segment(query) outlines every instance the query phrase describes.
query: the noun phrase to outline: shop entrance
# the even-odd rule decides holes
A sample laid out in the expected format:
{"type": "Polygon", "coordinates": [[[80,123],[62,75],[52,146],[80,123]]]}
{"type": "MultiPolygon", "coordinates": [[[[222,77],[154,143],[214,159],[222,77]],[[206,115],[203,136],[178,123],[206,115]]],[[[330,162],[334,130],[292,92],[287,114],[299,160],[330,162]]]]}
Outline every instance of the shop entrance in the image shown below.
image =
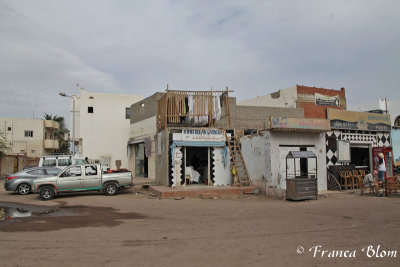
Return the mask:
{"type": "Polygon", "coordinates": [[[209,147],[185,147],[185,177],[186,181],[190,181],[190,184],[199,184],[208,185],[209,177],[210,173],[209,162],[210,156],[209,147]]]}
{"type": "Polygon", "coordinates": [[[145,153],[145,144],[143,143],[137,143],[139,144],[135,144],[135,176],[138,177],[147,178],[148,176],[148,158],[145,153]]]}
{"type": "Polygon", "coordinates": [[[351,162],[352,165],[353,163],[356,167],[364,169],[370,170],[370,149],[368,145],[356,144],[351,144],[350,148],[351,158],[350,156],[351,162]]]}

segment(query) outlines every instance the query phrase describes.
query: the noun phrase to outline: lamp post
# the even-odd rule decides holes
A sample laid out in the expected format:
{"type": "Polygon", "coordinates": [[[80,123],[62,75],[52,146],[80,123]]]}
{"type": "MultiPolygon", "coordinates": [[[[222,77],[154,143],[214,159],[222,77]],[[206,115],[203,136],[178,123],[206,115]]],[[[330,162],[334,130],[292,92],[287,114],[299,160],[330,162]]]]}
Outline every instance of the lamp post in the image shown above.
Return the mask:
{"type": "Polygon", "coordinates": [[[60,92],[59,94],[60,96],[72,98],[73,102],[73,107],[72,114],[73,112],[72,121],[72,136],[73,144],[72,148],[73,152],[73,155],[75,155],[75,111],[75,95],[68,95],[64,92],[60,92]]]}

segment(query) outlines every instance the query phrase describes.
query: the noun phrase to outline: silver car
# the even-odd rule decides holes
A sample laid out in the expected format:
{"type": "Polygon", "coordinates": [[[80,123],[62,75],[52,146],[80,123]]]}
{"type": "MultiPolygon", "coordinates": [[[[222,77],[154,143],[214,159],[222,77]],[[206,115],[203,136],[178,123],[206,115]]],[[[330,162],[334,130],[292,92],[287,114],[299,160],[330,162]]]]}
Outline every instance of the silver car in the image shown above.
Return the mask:
{"type": "Polygon", "coordinates": [[[32,190],[32,183],[35,179],[48,176],[53,176],[58,174],[61,170],[57,168],[45,167],[35,167],[33,168],[26,169],[16,173],[7,175],[4,183],[4,187],[6,191],[15,191],[22,195],[29,194],[32,190]]]}

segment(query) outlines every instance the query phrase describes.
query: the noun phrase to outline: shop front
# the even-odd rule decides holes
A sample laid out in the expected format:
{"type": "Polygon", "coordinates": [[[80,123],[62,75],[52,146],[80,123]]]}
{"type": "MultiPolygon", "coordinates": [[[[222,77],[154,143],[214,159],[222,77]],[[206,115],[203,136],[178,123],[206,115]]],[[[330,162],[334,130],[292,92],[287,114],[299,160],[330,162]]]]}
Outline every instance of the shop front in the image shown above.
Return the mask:
{"type": "Polygon", "coordinates": [[[347,165],[354,169],[363,169],[369,172],[375,168],[374,157],[374,151],[382,150],[386,151],[388,156],[392,158],[390,134],[391,128],[389,115],[363,112],[359,112],[331,109],[327,109],[327,116],[330,121],[331,127],[331,131],[326,133],[327,144],[326,147],[327,156],[326,161],[327,167],[347,165]]]}
{"type": "Polygon", "coordinates": [[[226,143],[225,133],[219,129],[205,128],[186,128],[172,132],[172,141],[169,150],[169,185],[174,187],[185,186],[224,186],[231,185],[230,164],[230,157],[226,143]]]}
{"type": "Polygon", "coordinates": [[[305,177],[309,174],[313,173],[316,180],[316,190],[326,190],[327,184],[325,162],[325,132],[330,130],[329,120],[323,119],[295,118],[285,118],[272,116],[271,119],[270,129],[262,132],[260,136],[245,136],[241,140],[243,156],[245,160],[247,168],[253,184],[260,188],[268,197],[273,197],[284,198],[287,187],[287,174],[293,175],[293,177],[305,177]],[[296,153],[315,155],[315,160],[310,160],[307,158],[297,157],[289,161],[287,159],[288,155],[296,153]]]}
{"type": "Polygon", "coordinates": [[[152,146],[153,142],[149,136],[145,138],[133,138],[128,141],[128,154],[130,163],[130,167],[135,177],[142,178],[148,178],[150,173],[150,177],[154,177],[152,172],[154,163],[154,152],[152,156],[152,146]]]}

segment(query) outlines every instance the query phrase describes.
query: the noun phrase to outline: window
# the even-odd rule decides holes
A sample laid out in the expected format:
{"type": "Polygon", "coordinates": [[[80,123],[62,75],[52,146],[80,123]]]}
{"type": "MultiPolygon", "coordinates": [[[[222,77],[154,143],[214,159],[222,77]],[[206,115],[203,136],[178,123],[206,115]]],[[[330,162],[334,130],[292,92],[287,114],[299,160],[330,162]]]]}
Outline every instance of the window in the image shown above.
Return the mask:
{"type": "Polygon", "coordinates": [[[74,165],[83,165],[88,163],[84,161],[85,160],[79,159],[74,159],[74,165]]]}
{"type": "Polygon", "coordinates": [[[89,106],[88,109],[88,113],[94,113],[93,107],[89,106]]]}
{"type": "Polygon", "coordinates": [[[58,159],[58,166],[70,166],[71,164],[71,160],[69,159],[58,159]]]}
{"type": "Polygon", "coordinates": [[[11,131],[13,129],[10,127],[8,127],[8,131],[11,131]]]}
{"type": "Polygon", "coordinates": [[[60,177],[66,177],[77,176],[81,176],[81,167],[77,166],[73,166],[75,167],[71,167],[64,171],[60,177]]]}
{"type": "Polygon", "coordinates": [[[28,172],[28,174],[33,175],[45,175],[45,171],[42,169],[38,170],[35,170],[28,172]]]}
{"type": "Polygon", "coordinates": [[[33,137],[33,131],[31,130],[25,130],[25,137],[33,137]]]}
{"type": "Polygon", "coordinates": [[[126,119],[130,119],[130,108],[127,107],[125,110],[125,117],[126,119]]]}
{"type": "Polygon", "coordinates": [[[46,170],[48,175],[56,175],[62,170],[58,169],[54,168],[55,169],[48,169],[46,170]]]}
{"type": "Polygon", "coordinates": [[[56,159],[45,159],[43,162],[43,166],[47,167],[51,167],[56,166],[56,159]]]}
{"type": "Polygon", "coordinates": [[[97,175],[97,167],[95,166],[86,166],[85,169],[85,174],[86,176],[97,175]]]}
{"type": "Polygon", "coordinates": [[[244,135],[257,135],[258,131],[255,129],[245,129],[244,131],[244,135]]]}

